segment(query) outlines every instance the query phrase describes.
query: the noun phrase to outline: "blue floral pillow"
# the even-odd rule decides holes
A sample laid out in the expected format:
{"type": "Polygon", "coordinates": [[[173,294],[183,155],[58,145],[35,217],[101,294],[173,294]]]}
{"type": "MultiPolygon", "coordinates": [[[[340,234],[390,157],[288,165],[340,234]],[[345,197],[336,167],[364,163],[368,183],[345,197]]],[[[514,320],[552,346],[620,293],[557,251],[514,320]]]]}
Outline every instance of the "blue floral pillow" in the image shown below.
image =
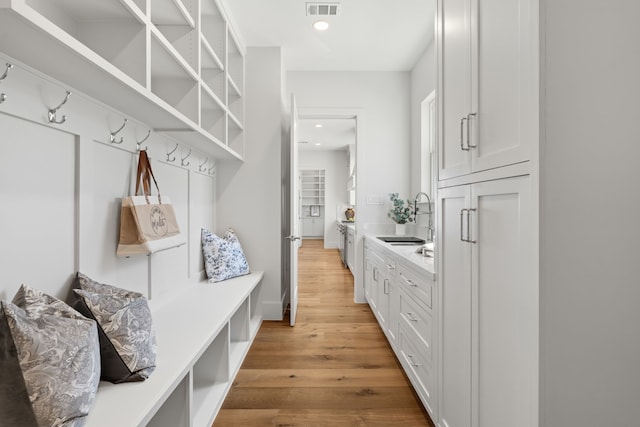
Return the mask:
{"type": "Polygon", "coordinates": [[[206,274],[210,282],[219,282],[231,278],[243,275],[249,274],[249,267],[245,256],[239,241],[233,230],[229,229],[222,238],[214,234],[206,229],[202,229],[201,238],[206,274]]]}

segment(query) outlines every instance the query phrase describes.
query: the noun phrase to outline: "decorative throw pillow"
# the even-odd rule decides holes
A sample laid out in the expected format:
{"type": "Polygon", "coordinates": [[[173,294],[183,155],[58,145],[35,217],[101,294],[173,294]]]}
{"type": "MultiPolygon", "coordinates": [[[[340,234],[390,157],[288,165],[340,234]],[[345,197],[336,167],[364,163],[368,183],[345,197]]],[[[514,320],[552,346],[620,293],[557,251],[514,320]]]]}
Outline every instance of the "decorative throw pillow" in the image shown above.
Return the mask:
{"type": "Polygon", "coordinates": [[[97,326],[95,322],[84,317],[62,301],[22,284],[12,303],[5,301],[0,302],[0,385],[0,424],[20,426],[53,426],[78,427],[83,425],[95,398],[100,378],[100,358],[97,326]]]}
{"type": "Polygon", "coordinates": [[[217,282],[243,275],[249,274],[249,267],[245,256],[239,241],[233,230],[229,229],[222,239],[208,230],[202,229],[201,236],[203,253],[205,264],[205,269],[210,282],[217,282]]]}
{"type": "Polygon", "coordinates": [[[100,349],[102,364],[102,379],[115,383],[138,381],[146,380],[155,368],[157,351],[154,334],[152,328],[152,319],[147,299],[142,294],[99,283],[78,272],[74,286],[76,301],[74,306],[80,313],[97,321],[100,344],[100,349]]]}

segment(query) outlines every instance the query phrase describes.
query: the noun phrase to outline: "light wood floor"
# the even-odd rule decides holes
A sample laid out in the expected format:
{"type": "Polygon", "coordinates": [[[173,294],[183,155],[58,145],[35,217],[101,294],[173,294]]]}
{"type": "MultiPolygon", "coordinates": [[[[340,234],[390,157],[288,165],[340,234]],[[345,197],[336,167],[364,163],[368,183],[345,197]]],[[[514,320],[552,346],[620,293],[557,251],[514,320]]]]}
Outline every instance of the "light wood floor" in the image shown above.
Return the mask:
{"type": "Polygon", "coordinates": [[[434,426],[419,402],[368,306],[353,303],[353,276],[342,266],[337,249],[324,250],[322,240],[305,240],[299,255],[299,301],[296,327],[288,327],[288,319],[283,322],[264,322],[214,423],[214,427],[245,426],[434,426]]]}

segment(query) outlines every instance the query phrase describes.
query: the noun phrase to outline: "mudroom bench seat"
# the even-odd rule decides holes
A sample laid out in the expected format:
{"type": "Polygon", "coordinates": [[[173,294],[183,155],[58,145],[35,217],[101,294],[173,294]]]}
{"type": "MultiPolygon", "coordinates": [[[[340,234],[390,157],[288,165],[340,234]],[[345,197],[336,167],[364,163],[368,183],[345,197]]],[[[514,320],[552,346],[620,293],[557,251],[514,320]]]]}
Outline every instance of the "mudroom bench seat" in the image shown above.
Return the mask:
{"type": "Polygon", "coordinates": [[[262,303],[261,282],[264,272],[253,273],[217,283],[204,283],[192,284],[177,297],[150,300],[157,345],[157,368],[145,382],[117,384],[101,382],[86,425],[90,427],[115,426],[205,427],[212,424],[262,322],[262,303]]]}

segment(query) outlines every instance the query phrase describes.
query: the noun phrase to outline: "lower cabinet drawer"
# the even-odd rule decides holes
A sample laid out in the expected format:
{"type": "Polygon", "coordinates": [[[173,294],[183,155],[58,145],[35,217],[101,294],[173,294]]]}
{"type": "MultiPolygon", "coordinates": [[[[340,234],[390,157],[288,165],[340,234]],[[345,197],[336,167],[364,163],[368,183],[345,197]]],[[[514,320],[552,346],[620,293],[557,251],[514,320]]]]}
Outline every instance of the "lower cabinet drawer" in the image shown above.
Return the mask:
{"type": "Polygon", "coordinates": [[[425,405],[428,411],[432,416],[436,415],[435,411],[436,407],[435,401],[436,373],[430,360],[425,355],[427,350],[424,344],[407,325],[401,322],[399,329],[399,346],[400,356],[406,372],[414,386],[416,391],[425,405]]]}
{"type": "Polygon", "coordinates": [[[398,279],[401,287],[411,294],[415,295],[420,300],[428,307],[432,308],[433,281],[421,275],[413,270],[402,264],[398,265],[398,279]]]}
{"type": "Polygon", "coordinates": [[[399,306],[401,323],[404,323],[406,327],[410,328],[423,342],[427,348],[425,355],[430,361],[432,360],[433,332],[434,325],[431,313],[417,303],[412,296],[408,295],[405,291],[401,291],[399,297],[399,306]]]}

